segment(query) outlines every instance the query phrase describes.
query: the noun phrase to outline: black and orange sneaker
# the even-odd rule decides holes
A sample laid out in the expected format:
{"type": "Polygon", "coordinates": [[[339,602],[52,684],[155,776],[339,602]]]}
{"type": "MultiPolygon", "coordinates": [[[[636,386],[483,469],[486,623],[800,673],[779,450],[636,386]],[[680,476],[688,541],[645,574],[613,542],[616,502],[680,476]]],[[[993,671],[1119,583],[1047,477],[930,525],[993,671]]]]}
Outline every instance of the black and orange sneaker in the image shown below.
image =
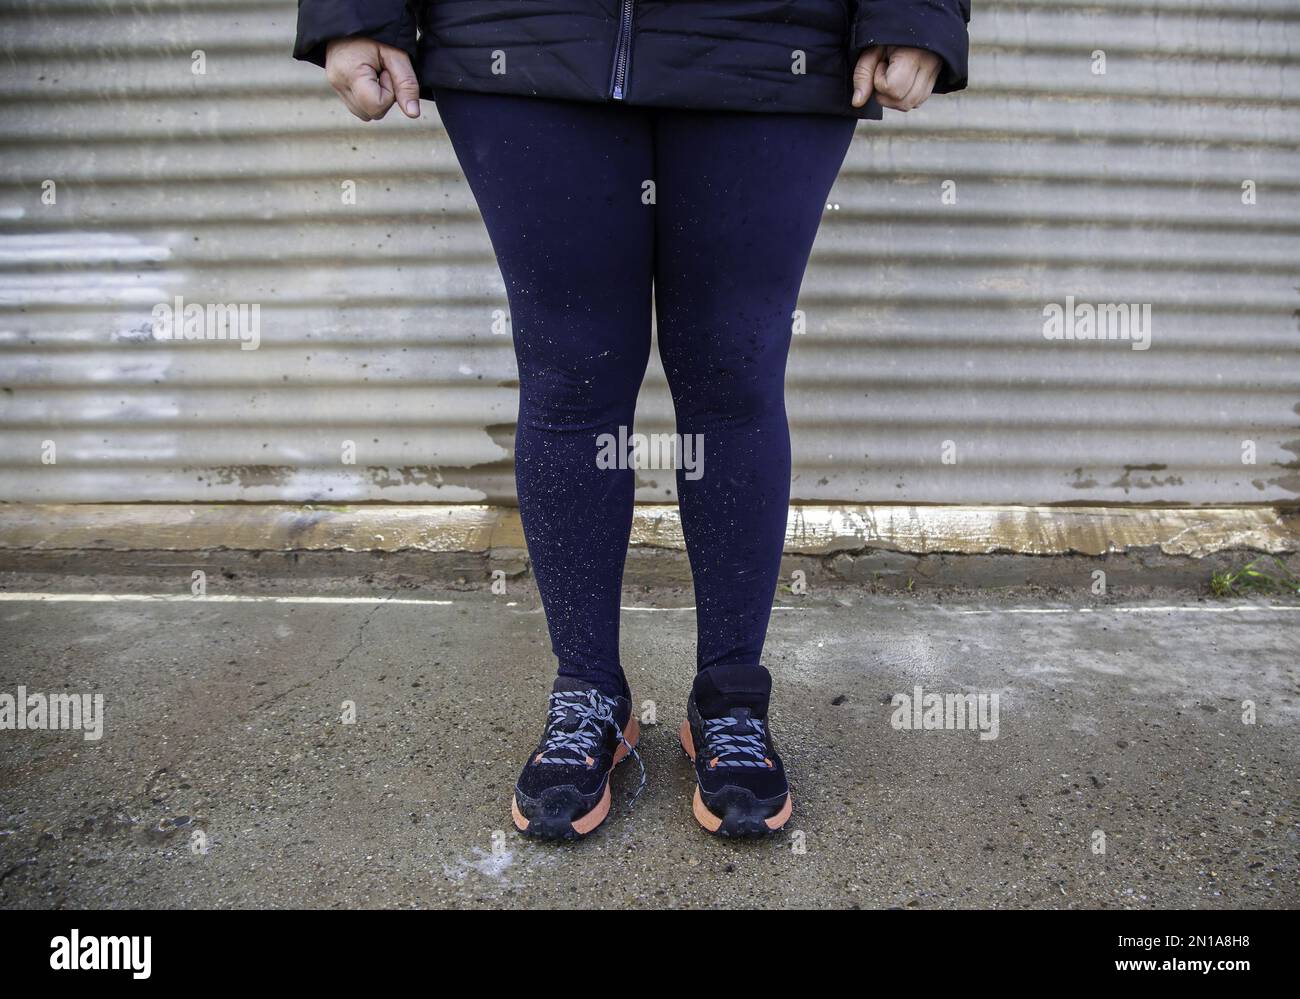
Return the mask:
{"type": "Polygon", "coordinates": [[[645,769],[635,748],[639,735],[638,721],[631,713],[631,696],[625,685],[623,697],[611,698],[588,683],[561,676],[557,678],[550,696],[547,723],[541,740],[525,765],[516,786],[511,808],[514,825],[526,835],[549,839],[573,840],[587,835],[603,822],[611,807],[609,779],[614,767],[631,753],[641,765],[641,783],[633,797],[645,786],[645,769]]]}
{"type": "Polygon", "coordinates": [[[693,815],[708,832],[727,837],[763,835],[781,829],[791,817],[792,801],[782,762],[774,747],[766,718],[771,685],[771,675],[761,666],[714,666],[697,674],[689,700],[687,716],[680,729],[681,744],[694,765],[697,781],[693,802],[693,815]]]}

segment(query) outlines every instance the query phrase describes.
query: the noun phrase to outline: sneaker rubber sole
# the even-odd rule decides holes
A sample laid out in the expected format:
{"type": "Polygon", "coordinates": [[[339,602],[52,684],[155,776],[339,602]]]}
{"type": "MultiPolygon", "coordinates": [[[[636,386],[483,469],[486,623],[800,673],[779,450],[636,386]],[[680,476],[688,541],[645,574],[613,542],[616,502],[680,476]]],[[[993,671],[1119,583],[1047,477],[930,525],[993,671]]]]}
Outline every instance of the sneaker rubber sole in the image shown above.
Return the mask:
{"type": "Polygon", "coordinates": [[[535,838],[559,840],[575,840],[586,836],[596,829],[608,815],[611,805],[610,777],[615,769],[629,754],[629,746],[634,748],[639,740],[639,723],[633,715],[624,731],[626,744],[620,743],[615,749],[610,768],[607,772],[602,795],[594,807],[577,818],[536,816],[531,820],[521,812],[516,797],[512,795],[511,812],[514,824],[521,833],[535,838]]]}

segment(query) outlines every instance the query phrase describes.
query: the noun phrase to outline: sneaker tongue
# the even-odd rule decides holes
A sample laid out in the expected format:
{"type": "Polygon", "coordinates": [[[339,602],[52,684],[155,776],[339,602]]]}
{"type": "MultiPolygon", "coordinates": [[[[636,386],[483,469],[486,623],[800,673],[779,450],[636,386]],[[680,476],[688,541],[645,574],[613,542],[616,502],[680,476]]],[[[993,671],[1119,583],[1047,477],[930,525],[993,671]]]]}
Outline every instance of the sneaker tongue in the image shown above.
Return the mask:
{"type": "Polygon", "coordinates": [[[751,709],[747,707],[734,707],[729,713],[736,721],[730,728],[731,734],[753,734],[756,730],[752,723],[753,717],[751,709]]]}
{"type": "MultiPolygon", "coordinates": [[[[552,693],[579,692],[584,692],[597,689],[594,685],[574,678],[558,676],[553,685],[552,693]]],[[[580,721],[578,714],[572,706],[566,706],[557,718],[557,727],[563,731],[573,731],[579,727],[580,721]]]]}
{"type": "Polygon", "coordinates": [[[697,707],[704,718],[716,718],[730,715],[739,718],[742,710],[756,718],[766,718],[771,688],[771,676],[764,667],[756,666],[715,666],[698,673],[694,682],[693,689],[697,707]]]}
{"type": "Polygon", "coordinates": [[[595,685],[575,678],[563,676],[557,676],[554,682],[552,689],[553,693],[563,692],[595,690],[595,685]]]}

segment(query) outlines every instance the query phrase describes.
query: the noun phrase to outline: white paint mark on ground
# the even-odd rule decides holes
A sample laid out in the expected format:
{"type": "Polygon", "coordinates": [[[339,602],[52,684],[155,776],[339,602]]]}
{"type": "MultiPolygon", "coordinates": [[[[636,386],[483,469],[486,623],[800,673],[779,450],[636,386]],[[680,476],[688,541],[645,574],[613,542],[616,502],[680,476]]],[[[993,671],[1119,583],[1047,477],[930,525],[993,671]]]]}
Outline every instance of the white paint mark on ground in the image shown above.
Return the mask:
{"type": "Polygon", "coordinates": [[[498,881],[505,882],[505,872],[513,865],[513,851],[503,850],[497,852],[485,851],[475,846],[472,851],[474,858],[459,858],[452,864],[443,864],[444,875],[455,882],[462,882],[470,870],[476,871],[480,874],[498,881]]]}
{"type": "MultiPolygon", "coordinates": [[[[664,612],[693,611],[697,609],[694,605],[684,606],[660,607],[623,605],[620,610],[643,612],[664,612]]],[[[800,611],[807,610],[807,607],[802,607],[778,605],[773,607],[771,611],[800,611]]]]}
{"type": "MultiPolygon", "coordinates": [[[[198,597],[186,594],[140,594],[0,592],[0,601],[17,602],[71,602],[103,603],[122,602],[210,603],[247,603],[372,605],[385,604],[407,605],[452,606],[455,602],[451,600],[422,598],[392,598],[377,596],[242,595],[221,594],[198,597]]],[[[624,611],[659,612],[695,611],[695,605],[667,607],[623,606],[624,611]]],[[[790,606],[774,606],[773,611],[801,611],[809,608],[790,606]]],[[[515,607],[518,603],[510,602],[506,606],[515,607]]],[[[537,612],[538,607],[528,612],[537,612]]]]}
{"type": "Polygon", "coordinates": [[[16,592],[12,593],[0,593],[0,601],[19,602],[88,603],[149,602],[202,604],[209,603],[334,604],[376,605],[385,604],[451,606],[454,601],[433,599],[343,596],[215,595],[198,597],[187,594],[117,594],[95,593],[42,593],[16,592]]]}
{"type": "MultiPolygon", "coordinates": [[[[23,603],[107,603],[126,602],[149,603],[237,603],[375,605],[453,606],[456,601],[444,599],[374,596],[340,596],[221,594],[198,597],[187,594],[140,594],[24,592],[0,592],[0,602],[23,603]]],[[[1300,612],[1300,605],[1241,604],[1226,606],[1182,605],[1079,607],[1026,607],[959,609],[950,612],[956,615],[1040,615],[1063,614],[1154,614],[1159,613],[1204,614],[1265,612],[1300,612]]],[[[695,611],[695,605],[662,607],[623,605],[623,611],[655,613],[695,611]]],[[[812,606],[775,605],[772,612],[803,611],[820,608],[812,606]]],[[[531,608],[526,613],[537,613],[541,608],[531,608]]],[[[511,601],[506,607],[517,607],[517,602],[511,601]]]]}
{"type": "Polygon", "coordinates": [[[1138,605],[1134,606],[1087,607],[1073,608],[1015,608],[967,609],[952,611],[958,615],[1023,614],[1084,614],[1114,612],[1136,614],[1159,613],[1226,613],[1268,611],[1300,611],[1300,605],[1261,605],[1249,604],[1232,606],[1171,605],[1153,606],[1138,605]]]}

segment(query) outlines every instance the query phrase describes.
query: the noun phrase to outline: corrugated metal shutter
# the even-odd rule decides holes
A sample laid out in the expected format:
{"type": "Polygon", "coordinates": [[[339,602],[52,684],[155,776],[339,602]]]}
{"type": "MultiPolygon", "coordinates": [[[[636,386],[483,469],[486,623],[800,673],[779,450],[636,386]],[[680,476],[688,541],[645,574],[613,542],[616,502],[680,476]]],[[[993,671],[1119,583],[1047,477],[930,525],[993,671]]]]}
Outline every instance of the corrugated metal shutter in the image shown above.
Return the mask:
{"type": "MultiPolygon", "coordinates": [[[[795,430],[797,500],[974,503],[1240,503],[1293,500],[1300,488],[1297,230],[1300,226],[1300,8],[1291,0],[1173,0],[1018,3],[976,2],[971,93],[933,100],[922,112],[861,125],[830,205],[800,303],[808,322],[790,357],[789,406],[795,430]],[[1043,308],[1072,296],[1080,303],[1150,303],[1153,346],[1046,340],[1043,308]],[[1243,464],[1243,441],[1255,441],[1256,465],[1243,464]],[[1242,203],[1246,181],[1255,183],[1257,204],[1242,203]],[[945,181],[955,184],[956,203],[942,203],[945,181]],[[1093,74],[1096,50],[1105,53],[1105,75],[1093,74]]],[[[429,121],[353,122],[314,69],[289,61],[295,6],[246,0],[135,3],[66,0],[4,4],[0,184],[0,498],[48,501],[508,501],[515,374],[507,337],[491,331],[505,298],[486,237],[449,147],[429,121]],[[152,341],[150,308],[179,295],[191,303],[259,303],[261,349],[152,341]],[[342,441],[356,442],[356,465],[341,463],[342,441]],[[41,464],[43,441],[56,442],[57,464],[41,464]],[[344,205],[340,185],[355,181],[357,204],[344,205]],[[57,203],[42,204],[42,182],[55,182],[57,203]],[[206,58],[206,74],[191,72],[196,49],[206,58]]],[[[671,430],[668,396],[657,366],[642,393],[640,430],[671,430]]],[[[672,476],[646,471],[642,499],[664,500],[672,476]]]]}

